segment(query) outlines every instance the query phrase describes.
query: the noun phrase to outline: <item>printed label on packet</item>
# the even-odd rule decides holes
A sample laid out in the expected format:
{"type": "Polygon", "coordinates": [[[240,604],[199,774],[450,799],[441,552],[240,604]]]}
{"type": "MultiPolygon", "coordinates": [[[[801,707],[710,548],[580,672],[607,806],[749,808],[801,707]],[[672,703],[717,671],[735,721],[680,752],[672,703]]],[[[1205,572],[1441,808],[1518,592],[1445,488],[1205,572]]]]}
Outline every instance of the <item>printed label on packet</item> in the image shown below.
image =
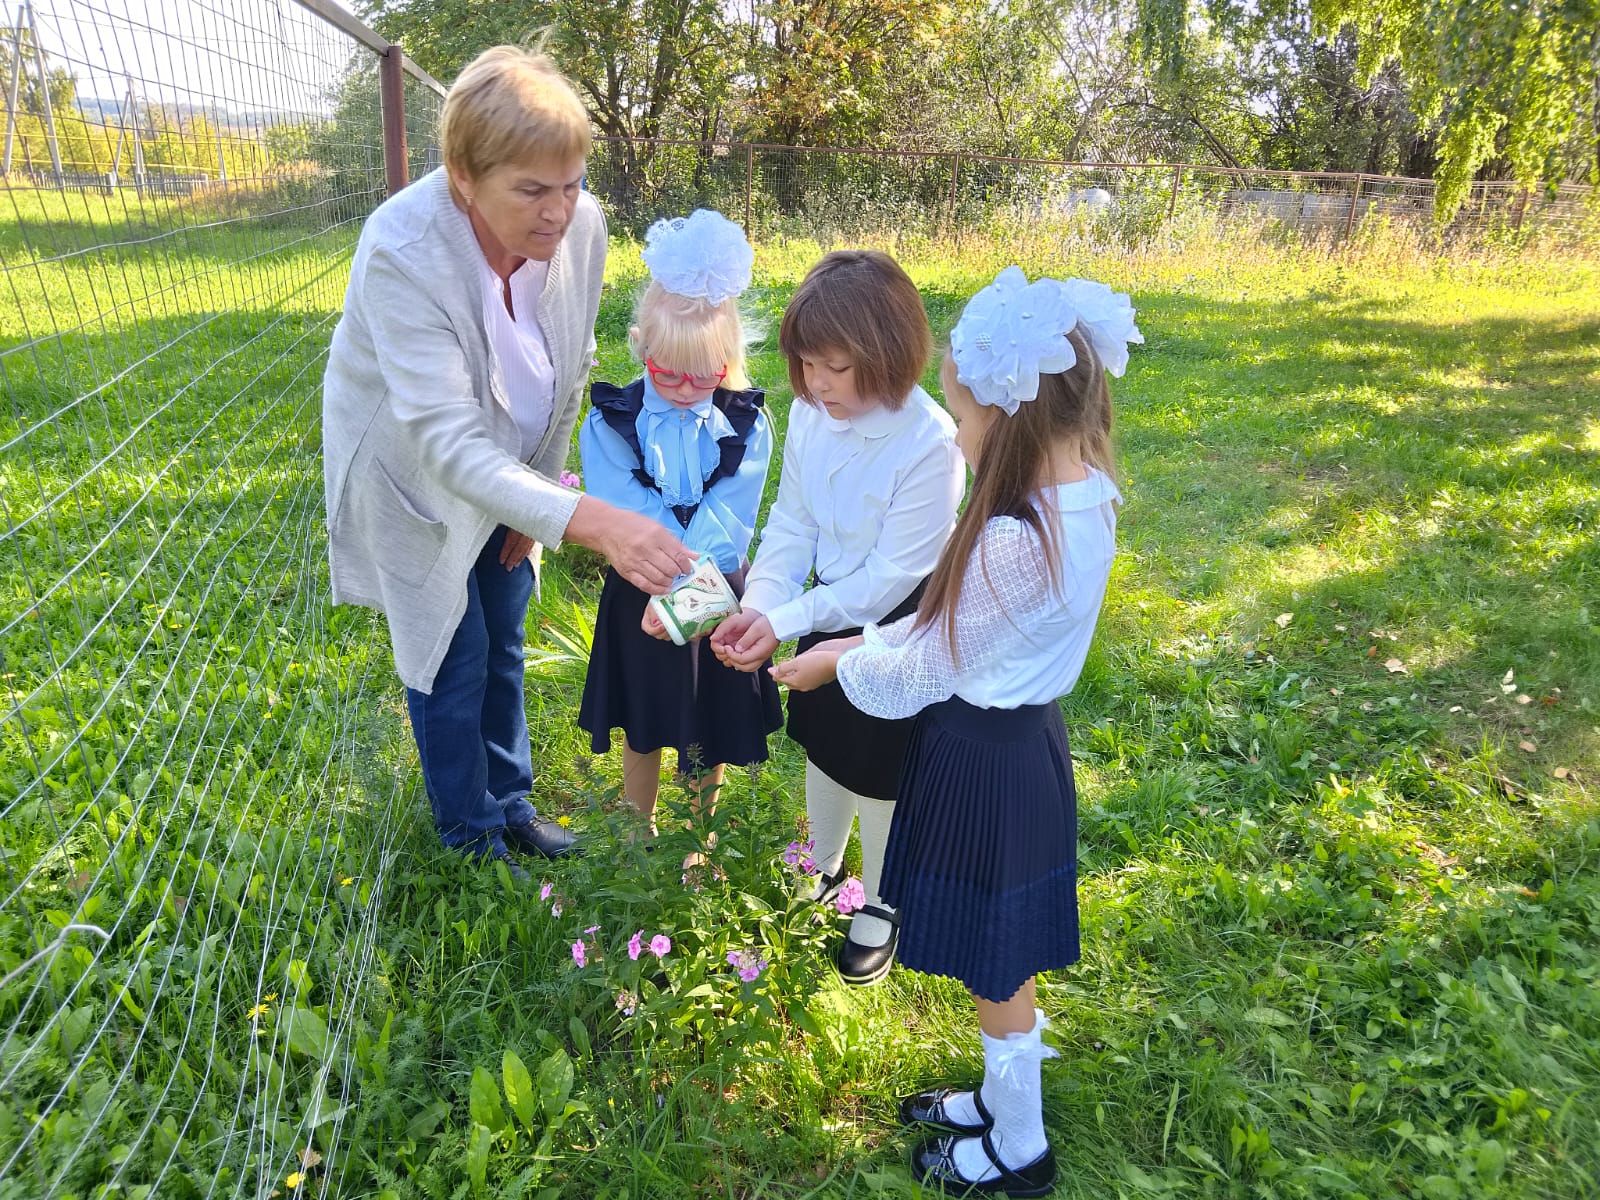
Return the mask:
{"type": "Polygon", "coordinates": [[[683,645],[710,632],[726,618],[739,612],[740,607],[731,587],[710,556],[698,556],[694,569],[676,581],[668,594],[651,598],[649,604],[675,645],[683,645]]]}

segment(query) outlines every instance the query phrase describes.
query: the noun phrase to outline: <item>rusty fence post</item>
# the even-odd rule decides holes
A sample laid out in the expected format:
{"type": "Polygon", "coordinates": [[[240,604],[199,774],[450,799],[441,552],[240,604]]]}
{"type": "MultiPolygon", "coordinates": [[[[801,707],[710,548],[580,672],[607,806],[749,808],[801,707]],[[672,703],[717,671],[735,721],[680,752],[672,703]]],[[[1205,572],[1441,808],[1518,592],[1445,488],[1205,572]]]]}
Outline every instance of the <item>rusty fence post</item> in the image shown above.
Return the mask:
{"type": "Polygon", "coordinates": [[[1365,177],[1363,173],[1358,173],[1352,193],[1344,233],[1345,239],[1349,239],[1352,234],[1357,215],[1359,202],[1365,177]]]}
{"type": "Polygon", "coordinates": [[[380,103],[382,118],[384,159],[387,194],[394,195],[409,183],[408,153],[405,123],[404,98],[404,53],[399,45],[391,45],[380,58],[380,103]]]}
{"type": "Polygon", "coordinates": [[[747,236],[751,233],[752,227],[753,205],[753,145],[746,144],[746,184],[744,214],[744,226],[747,236]]]}
{"type": "Polygon", "coordinates": [[[962,153],[958,151],[953,154],[952,165],[952,175],[949,201],[948,224],[953,229],[955,225],[957,200],[957,191],[959,182],[962,153]]]}
{"type": "Polygon", "coordinates": [[[1525,214],[1530,198],[1530,191],[1525,186],[1520,192],[1513,222],[1514,231],[1520,233],[1522,228],[1525,214]]]}
{"type": "Polygon", "coordinates": [[[1183,166],[1179,164],[1173,167],[1171,187],[1166,217],[1166,221],[1169,226],[1174,219],[1183,176],[1183,166]]]}

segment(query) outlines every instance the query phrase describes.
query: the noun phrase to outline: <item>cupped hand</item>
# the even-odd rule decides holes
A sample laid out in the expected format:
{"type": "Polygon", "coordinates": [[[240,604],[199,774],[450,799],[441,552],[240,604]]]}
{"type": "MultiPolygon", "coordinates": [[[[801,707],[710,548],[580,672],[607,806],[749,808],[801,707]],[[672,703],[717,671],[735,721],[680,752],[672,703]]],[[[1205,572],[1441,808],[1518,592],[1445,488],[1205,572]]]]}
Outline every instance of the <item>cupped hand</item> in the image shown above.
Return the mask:
{"type": "Polygon", "coordinates": [[[794,691],[807,692],[835,681],[837,677],[837,664],[840,652],[814,648],[793,658],[774,665],[770,671],[776,681],[794,691]]]}

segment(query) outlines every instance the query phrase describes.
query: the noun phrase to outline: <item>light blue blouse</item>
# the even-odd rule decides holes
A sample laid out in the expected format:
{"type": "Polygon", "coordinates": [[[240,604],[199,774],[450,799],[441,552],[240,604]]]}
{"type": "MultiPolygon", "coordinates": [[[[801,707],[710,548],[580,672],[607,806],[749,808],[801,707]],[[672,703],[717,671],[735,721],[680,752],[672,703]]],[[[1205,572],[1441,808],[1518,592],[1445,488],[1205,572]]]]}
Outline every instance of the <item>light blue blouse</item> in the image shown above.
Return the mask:
{"type": "Polygon", "coordinates": [[[644,469],[663,485],[660,491],[641,482],[634,472],[640,465],[627,441],[607,424],[599,409],[592,409],[580,429],[579,440],[585,492],[623,509],[647,515],[681,538],[691,550],[711,555],[725,574],[745,565],[770,461],[772,440],[767,413],[760,410],[745,440],[745,453],[735,475],[720,480],[702,494],[702,482],[721,458],[716,438],[733,433],[726,418],[710,399],[685,409],[660,398],[646,376],[643,407],[635,424],[645,458],[644,469]],[[687,528],[680,525],[664,493],[686,497],[680,503],[700,503],[687,528]]]}

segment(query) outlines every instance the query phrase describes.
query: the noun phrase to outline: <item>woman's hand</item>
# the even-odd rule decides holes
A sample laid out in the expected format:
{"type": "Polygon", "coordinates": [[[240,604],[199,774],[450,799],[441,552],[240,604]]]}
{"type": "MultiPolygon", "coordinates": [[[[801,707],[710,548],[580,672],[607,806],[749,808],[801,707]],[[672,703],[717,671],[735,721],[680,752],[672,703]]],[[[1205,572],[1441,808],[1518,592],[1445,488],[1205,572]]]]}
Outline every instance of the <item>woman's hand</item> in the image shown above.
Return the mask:
{"type": "Polygon", "coordinates": [[[725,665],[747,672],[754,672],[774,653],[779,643],[766,616],[755,610],[745,609],[720,624],[712,635],[712,650],[725,665]]]}
{"type": "Polygon", "coordinates": [[[695,556],[682,542],[651,518],[622,509],[587,495],[580,499],[564,533],[565,538],[597,551],[631,584],[650,595],[666,594],[676,578],[692,569],[695,556]]]}
{"type": "Polygon", "coordinates": [[[670,636],[651,605],[647,603],[641,620],[641,627],[644,633],[660,640],[667,641],[671,640],[670,636]]]}
{"type": "Polygon", "coordinates": [[[508,529],[498,556],[500,564],[509,572],[515,569],[528,557],[536,543],[533,538],[514,530],[508,529]]]}
{"type": "Polygon", "coordinates": [[[774,665],[770,670],[773,677],[777,682],[795,691],[807,692],[837,680],[837,663],[841,653],[836,650],[827,650],[817,646],[796,657],[774,665]]]}

